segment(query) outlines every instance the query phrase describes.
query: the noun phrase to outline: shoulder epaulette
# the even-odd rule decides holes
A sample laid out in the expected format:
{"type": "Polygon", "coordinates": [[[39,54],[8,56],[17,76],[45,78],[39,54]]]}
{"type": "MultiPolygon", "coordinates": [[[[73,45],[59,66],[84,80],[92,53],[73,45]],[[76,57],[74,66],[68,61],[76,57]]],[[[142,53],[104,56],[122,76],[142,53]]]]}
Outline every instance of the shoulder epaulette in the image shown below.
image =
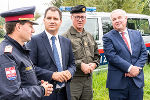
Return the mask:
{"type": "Polygon", "coordinates": [[[7,45],[6,47],[5,45],[4,53],[12,53],[12,51],[13,47],[11,45],[7,45]]]}

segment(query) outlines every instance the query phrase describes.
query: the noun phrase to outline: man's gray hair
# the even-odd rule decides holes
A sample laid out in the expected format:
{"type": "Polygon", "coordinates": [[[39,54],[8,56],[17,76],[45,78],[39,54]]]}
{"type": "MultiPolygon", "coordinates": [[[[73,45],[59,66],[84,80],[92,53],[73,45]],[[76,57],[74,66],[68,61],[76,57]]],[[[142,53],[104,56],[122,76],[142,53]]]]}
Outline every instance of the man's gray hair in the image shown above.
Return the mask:
{"type": "Polygon", "coordinates": [[[112,16],[112,14],[118,12],[120,12],[124,14],[124,16],[126,16],[126,12],[124,10],[120,9],[115,9],[117,10],[113,10],[110,15],[111,18],[112,16]]]}

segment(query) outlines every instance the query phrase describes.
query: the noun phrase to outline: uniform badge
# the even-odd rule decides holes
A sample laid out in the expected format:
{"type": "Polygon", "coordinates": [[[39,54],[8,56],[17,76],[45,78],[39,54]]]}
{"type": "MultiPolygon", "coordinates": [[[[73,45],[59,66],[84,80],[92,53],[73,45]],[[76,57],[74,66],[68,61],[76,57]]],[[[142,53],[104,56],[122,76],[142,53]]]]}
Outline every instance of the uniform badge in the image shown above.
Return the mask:
{"type": "Polygon", "coordinates": [[[87,46],[87,42],[84,42],[84,45],[87,46]]]}
{"type": "Polygon", "coordinates": [[[26,67],[25,70],[28,71],[33,69],[32,66],[28,66],[30,67],[26,67]]]}
{"type": "Polygon", "coordinates": [[[8,80],[15,80],[17,76],[16,73],[15,67],[8,67],[10,68],[5,68],[6,76],[8,80]]]}
{"type": "Polygon", "coordinates": [[[5,53],[12,53],[12,51],[13,47],[10,45],[9,45],[5,47],[4,52],[5,53]]]}
{"type": "Polygon", "coordinates": [[[82,11],[85,12],[85,8],[82,8],[82,11]]]}

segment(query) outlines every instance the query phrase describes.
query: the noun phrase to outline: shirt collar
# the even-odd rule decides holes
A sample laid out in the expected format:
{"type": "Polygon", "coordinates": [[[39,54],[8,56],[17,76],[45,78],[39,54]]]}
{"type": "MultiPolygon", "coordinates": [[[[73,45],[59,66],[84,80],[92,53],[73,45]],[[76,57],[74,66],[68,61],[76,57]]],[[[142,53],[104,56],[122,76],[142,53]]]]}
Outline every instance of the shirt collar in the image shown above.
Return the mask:
{"type": "MultiPolygon", "coordinates": [[[[55,36],[51,34],[45,30],[45,32],[49,40],[50,38],[50,41],[52,36],[55,36]]],[[[57,41],[58,39],[58,35],[59,34],[55,35],[56,39],[57,41]]]]}
{"type": "MultiPolygon", "coordinates": [[[[123,32],[125,32],[125,34],[128,34],[127,27],[123,32]]],[[[122,32],[118,32],[120,33],[118,34],[122,34],[122,32]]]]}
{"type": "Polygon", "coordinates": [[[72,25],[70,28],[71,32],[69,33],[77,36],[78,37],[79,37],[83,36],[87,34],[84,29],[84,27],[82,32],[78,32],[72,25]]]}

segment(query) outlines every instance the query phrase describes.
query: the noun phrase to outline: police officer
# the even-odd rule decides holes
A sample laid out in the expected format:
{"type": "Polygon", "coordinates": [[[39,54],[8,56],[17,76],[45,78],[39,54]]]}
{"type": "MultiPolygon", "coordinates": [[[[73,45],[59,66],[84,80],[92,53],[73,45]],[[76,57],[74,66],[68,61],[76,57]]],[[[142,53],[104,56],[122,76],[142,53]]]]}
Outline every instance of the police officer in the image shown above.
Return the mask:
{"type": "Polygon", "coordinates": [[[98,66],[99,66],[100,56],[98,52],[98,48],[96,43],[93,38],[92,35],[84,30],[84,26],[86,22],[86,7],[83,5],[78,5],[74,7],[72,7],[71,14],[71,19],[73,24],[66,33],[65,33],[62,35],[70,39],[72,43],[72,47],[75,58],[76,68],[77,66],[77,71],[76,71],[70,86],[71,86],[71,96],[72,100],[92,100],[93,95],[92,82],[92,73],[94,69],[98,66]]]}
{"type": "Polygon", "coordinates": [[[5,22],[6,22],[5,26],[6,30],[6,34],[5,38],[0,44],[0,100],[40,100],[45,94],[45,96],[49,96],[53,90],[52,85],[47,82],[43,80],[41,81],[41,85],[39,85],[35,74],[34,67],[29,57],[29,52],[24,45],[24,42],[26,42],[30,40],[33,32],[34,32],[33,26],[31,25],[35,24],[37,24],[32,21],[34,19],[34,15],[35,7],[23,7],[25,8],[20,8],[8,11],[0,14],[1,16],[5,18],[5,22]]]}

